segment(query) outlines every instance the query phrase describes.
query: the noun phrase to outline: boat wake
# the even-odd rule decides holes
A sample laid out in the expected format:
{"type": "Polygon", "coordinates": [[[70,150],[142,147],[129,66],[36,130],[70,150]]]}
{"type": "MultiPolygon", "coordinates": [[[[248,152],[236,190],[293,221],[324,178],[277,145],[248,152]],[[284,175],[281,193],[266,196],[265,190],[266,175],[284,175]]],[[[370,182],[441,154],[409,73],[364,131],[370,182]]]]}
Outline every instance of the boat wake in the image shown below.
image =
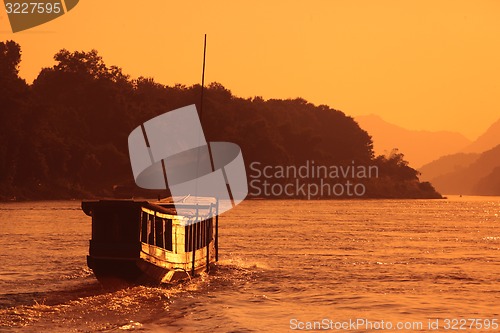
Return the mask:
{"type": "Polygon", "coordinates": [[[67,332],[69,327],[74,327],[76,332],[100,331],[105,332],[144,329],[151,323],[161,321],[163,327],[167,327],[189,314],[194,304],[200,302],[200,298],[213,297],[229,290],[236,290],[247,282],[256,280],[262,270],[258,264],[252,264],[237,259],[221,261],[210,273],[203,273],[192,279],[174,283],[163,284],[158,287],[136,286],[113,291],[106,290],[86,271],[66,277],[72,283],[78,282],[77,285],[69,284],[67,289],[51,291],[1,295],[11,301],[11,306],[0,305],[0,332],[4,329],[9,331],[38,332],[45,330],[52,332],[67,332]],[[65,328],[59,331],[58,326],[65,328]]]}

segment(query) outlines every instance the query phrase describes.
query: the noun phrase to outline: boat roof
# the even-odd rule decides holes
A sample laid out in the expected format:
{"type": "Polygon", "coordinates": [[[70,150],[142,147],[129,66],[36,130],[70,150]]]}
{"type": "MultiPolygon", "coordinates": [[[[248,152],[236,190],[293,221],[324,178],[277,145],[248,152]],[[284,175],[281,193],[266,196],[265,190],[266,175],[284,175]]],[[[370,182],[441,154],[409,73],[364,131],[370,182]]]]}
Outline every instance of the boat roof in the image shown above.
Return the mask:
{"type": "Polygon", "coordinates": [[[205,216],[213,216],[214,212],[212,210],[216,209],[217,202],[217,198],[208,197],[188,196],[178,197],[168,197],[157,201],[126,199],[109,199],[85,201],[82,202],[82,208],[86,214],[90,216],[94,207],[97,205],[103,206],[126,205],[135,205],[164,214],[181,216],[190,219],[197,217],[196,221],[205,216]]]}
{"type": "Polygon", "coordinates": [[[165,204],[172,203],[179,204],[196,205],[196,204],[203,205],[217,204],[217,199],[212,197],[207,197],[195,196],[187,195],[185,196],[178,196],[168,197],[155,202],[150,202],[153,203],[159,204],[167,203],[165,204]]]}
{"type": "Polygon", "coordinates": [[[149,204],[155,206],[159,206],[165,209],[169,210],[173,210],[173,215],[177,215],[186,217],[189,219],[196,218],[196,220],[203,219],[210,216],[214,215],[214,212],[217,202],[216,198],[208,197],[191,196],[187,196],[179,197],[171,197],[167,198],[154,202],[149,202],[149,204]]]}

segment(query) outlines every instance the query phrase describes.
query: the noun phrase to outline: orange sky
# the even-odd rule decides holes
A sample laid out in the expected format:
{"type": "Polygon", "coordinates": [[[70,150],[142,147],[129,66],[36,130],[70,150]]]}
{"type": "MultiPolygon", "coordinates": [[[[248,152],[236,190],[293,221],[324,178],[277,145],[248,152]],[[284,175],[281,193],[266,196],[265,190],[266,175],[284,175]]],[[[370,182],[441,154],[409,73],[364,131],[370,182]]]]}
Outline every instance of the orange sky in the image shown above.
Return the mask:
{"type": "Polygon", "coordinates": [[[4,8],[0,12],[0,40],[12,39],[21,44],[23,51],[21,75],[31,82],[42,67],[53,65],[52,57],[59,49],[78,50],[97,49],[108,65],[117,65],[133,77],[149,76],[164,84],[192,84],[200,81],[203,34],[208,33],[206,82],[219,81],[238,96],[247,97],[259,95],[268,98],[302,97],[316,104],[327,104],[352,116],[374,113],[393,123],[412,129],[443,130],[458,131],[474,139],[500,116],[500,1],[493,0],[475,1],[400,1],[349,0],[301,1],[177,1],[81,0],[78,6],[67,14],[51,22],[24,32],[11,34],[4,8]]]}

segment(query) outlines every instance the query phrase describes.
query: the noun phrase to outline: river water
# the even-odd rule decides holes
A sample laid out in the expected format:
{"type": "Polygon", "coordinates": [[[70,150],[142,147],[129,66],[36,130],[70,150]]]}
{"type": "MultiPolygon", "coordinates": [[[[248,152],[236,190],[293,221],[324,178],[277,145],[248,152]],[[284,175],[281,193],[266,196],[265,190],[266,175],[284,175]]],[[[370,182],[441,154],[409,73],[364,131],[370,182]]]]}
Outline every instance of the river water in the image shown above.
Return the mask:
{"type": "Polygon", "coordinates": [[[90,235],[90,218],[83,214],[77,201],[14,203],[0,203],[0,332],[286,332],[301,328],[322,329],[340,332],[401,331],[442,332],[446,331],[477,332],[497,332],[500,318],[500,197],[452,197],[446,200],[265,201],[261,200],[246,201],[220,217],[220,259],[216,271],[177,285],[156,288],[136,287],[111,292],[103,289],[86,266],[86,257],[90,235]]]}

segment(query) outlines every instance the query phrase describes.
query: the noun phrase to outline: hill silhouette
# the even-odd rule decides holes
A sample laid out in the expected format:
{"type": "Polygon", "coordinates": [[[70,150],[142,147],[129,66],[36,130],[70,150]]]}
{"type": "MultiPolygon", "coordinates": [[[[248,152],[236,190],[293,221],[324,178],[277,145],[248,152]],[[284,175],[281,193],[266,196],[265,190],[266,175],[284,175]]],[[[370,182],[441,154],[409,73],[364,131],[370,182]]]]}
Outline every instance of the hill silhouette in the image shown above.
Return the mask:
{"type": "Polygon", "coordinates": [[[429,163],[418,169],[421,174],[420,179],[428,181],[431,181],[436,178],[453,172],[457,172],[465,169],[473,163],[477,161],[481,154],[471,153],[456,153],[458,154],[447,155],[429,163]]]}
{"type": "Polygon", "coordinates": [[[474,193],[480,193],[481,195],[485,195],[500,196],[500,167],[496,167],[490,174],[482,179],[477,183],[473,189],[474,193]]]}
{"type": "Polygon", "coordinates": [[[431,181],[440,192],[448,194],[487,195],[500,195],[500,187],[496,186],[498,183],[498,176],[500,165],[500,144],[494,148],[480,154],[458,154],[445,157],[431,163],[425,166],[421,169],[422,177],[431,181]]]}
{"type": "Polygon", "coordinates": [[[418,168],[444,155],[460,151],[471,143],[466,137],[458,133],[443,131],[434,132],[430,131],[421,131],[409,130],[387,122],[377,115],[356,116],[355,119],[361,127],[371,134],[376,154],[382,154],[396,147],[405,153],[405,157],[409,162],[412,167],[418,168]]]}
{"type": "Polygon", "coordinates": [[[500,166],[499,157],[500,152],[498,148],[500,144],[500,120],[491,125],[486,132],[459,153],[443,156],[421,167],[419,170],[421,174],[420,179],[433,182],[442,193],[454,194],[494,195],[492,193],[500,194],[500,186],[498,186],[498,171],[495,171],[497,166],[500,166]]]}
{"type": "MultiPolygon", "coordinates": [[[[166,195],[166,193],[146,192],[135,186],[128,157],[127,139],[130,132],[140,124],[162,113],[200,101],[201,85],[186,86],[182,85],[164,86],[149,78],[132,79],[118,67],[106,65],[95,50],[87,52],[61,50],[54,57],[56,65],[42,70],[31,86],[18,76],[22,49],[14,42],[0,43],[0,177],[0,199],[43,199],[76,198],[101,196],[166,195]]],[[[368,197],[440,198],[430,183],[419,182],[417,171],[409,167],[402,154],[395,152],[388,156],[374,156],[371,138],[353,119],[342,112],[323,105],[316,106],[300,98],[286,100],[236,97],[220,83],[212,83],[206,88],[202,121],[207,141],[225,141],[237,143],[242,148],[247,172],[252,161],[271,166],[298,166],[310,161],[327,166],[375,165],[379,171],[377,179],[362,179],[368,197]]]]}

